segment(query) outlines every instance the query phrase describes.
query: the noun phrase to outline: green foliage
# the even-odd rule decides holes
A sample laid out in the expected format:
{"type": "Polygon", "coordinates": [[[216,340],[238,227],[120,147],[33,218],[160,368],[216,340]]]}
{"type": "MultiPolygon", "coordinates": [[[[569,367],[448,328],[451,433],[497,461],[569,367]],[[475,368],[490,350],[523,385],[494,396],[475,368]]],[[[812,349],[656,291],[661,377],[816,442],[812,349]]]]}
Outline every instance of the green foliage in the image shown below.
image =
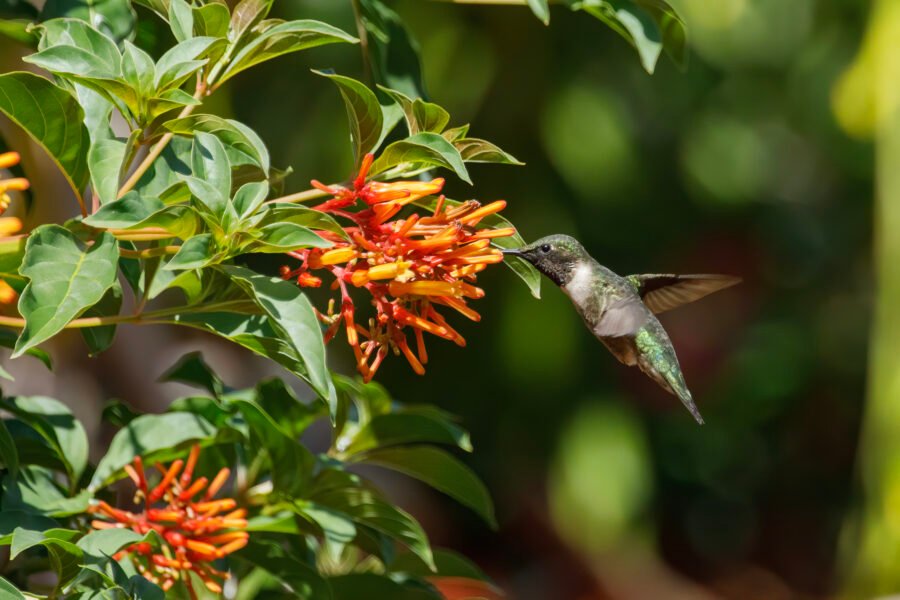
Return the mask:
{"type": "MultiPolygon", "coordinates": [[[[313,400],[301,403],[290,384],[274,378],[247,390],[233,390],[196,355],[189,355],[167,374],[167,379],[200,387],[198,394],[177,400],[163,414],[140,414],[120,402],[105,409],[104,420],[118,429],[105,452],[89,452],[87,433],[64,402],[34,395],[3,398],[0,425],[0,545],[11,546],[0,584],[4,596],[17,597],[33,572],[53,572],[48,589],[28,590],[49,597],[158,599],[166,594],[117,553],[140,543],[156,550],[173,542],[143,528],[92,529],[88,513],[125,496],[129,466],[139,457],[147,467],[183,458],[191,446],[204,448],[197,469],[206,475],[225,465],[238,475],[221,482],[248,512],[249,545],[221,561],[238,580],[238,597],[252,597],[260,591],[319,599],[361,597],[440,598],[429,578],[438,575],[483,580],[481,573],[431,546],[423,527],[356,468],[368,464],[405,474],[470,508],[492,527],[497,522],[489,491],[459,457],[473,450],[469,435],[452,416],[431,406],[397,404],[378,384],[364,384],[329,370],[324,341],[340,323],[340,314],[317,312],[302,286],[270,274],[258,255],[297,255],[308,248],[325,250],[357,233],[320,208],[299,203],[328,195],[322,191],[377,186],[440,169],[471,185],[470,164],[521,165],[517,159],[489,141],[469,136],[469,125],[452,126],[448,110],[426,99],[418,49],[400,15],[381,0],[354,1],[362,51],[375,86],[328,71],[314,71],[336,85],[347,113],[354,164],[367,168],[352,180],[279,197],[288,170],[273,167],[266,142],[242,122],[219,115],[208,97],[241,72],[289,53],[360,40],[325,22],[268,18],[272,0],[242,0],[237,3],[140,0],[141,12],[125,0],[49,0],[40,12],[18,6],[16,16],[36,21],[28,31],[9,21],[0,30],[37,48],[23,59],[50,77],[17,71],[0,75],[0,110],[47,153],[71,186],[81,214],[61,224],[43,223],[24,236],[0,239],[0,273],[20,293],[16,316],[4,316],[0,344],[52,365],[42,346],[65,329],[79,329],[91,356],[111,348],[118,325],[171,325],[203,330],[273,361],[308,386],[313,400]],[[303,441],[315,423],[331,431],[330,447],[317,455],[303,441]],[[162,21],[154,30],[137,28],[136,19],[146,8],[162,21]]],[[[684,48],[681,23],[662,0],[592,0],[570,4],[606,22],[634,44],[649,71],[662,49],[684,48]]],[[[506,262],[538,296],[540,279],[529,263],[514,258],[506,262]]],[[[459,204],[433,195],[414,199],[421,208],[459,204]]],[[[512,228],[507,220],[491,213],[477,227],[512,228]]],[[[525,244],[517,234],[490,240],[501,249],[525,244]]],[[[528,2],[543,21],[550,21],[546,0],[528,2]]],[[[172,593],[193,597],[185,580],[172,593]]],[[[310,87],[323,82],[308,76],[310,87]]]]}

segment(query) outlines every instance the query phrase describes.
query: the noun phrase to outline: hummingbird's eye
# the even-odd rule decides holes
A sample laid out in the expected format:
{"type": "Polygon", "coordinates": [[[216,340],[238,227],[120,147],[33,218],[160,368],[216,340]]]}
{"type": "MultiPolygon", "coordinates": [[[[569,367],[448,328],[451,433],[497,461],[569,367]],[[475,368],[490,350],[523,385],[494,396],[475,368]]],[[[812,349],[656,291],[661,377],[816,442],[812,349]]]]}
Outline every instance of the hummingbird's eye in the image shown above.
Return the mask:
{"type": "Polygon", "coordinates": [[[545,244],[541,245],[540,250],[544,253],[549,253],[551,249],[551,245],[549,244],[545,244]]]}

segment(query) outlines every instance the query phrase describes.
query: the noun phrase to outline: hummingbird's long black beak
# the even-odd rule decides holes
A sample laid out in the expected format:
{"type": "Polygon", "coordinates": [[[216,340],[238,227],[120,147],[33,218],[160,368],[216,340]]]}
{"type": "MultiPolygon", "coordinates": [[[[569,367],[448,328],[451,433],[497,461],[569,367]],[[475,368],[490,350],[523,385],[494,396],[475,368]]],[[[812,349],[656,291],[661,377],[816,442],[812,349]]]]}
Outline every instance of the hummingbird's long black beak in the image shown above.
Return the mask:
{"type": "Polygon", "coordinates": [[[519,256],[523,254],[520,249],[502,249],[501,252],[505,255],[519,256]]]}

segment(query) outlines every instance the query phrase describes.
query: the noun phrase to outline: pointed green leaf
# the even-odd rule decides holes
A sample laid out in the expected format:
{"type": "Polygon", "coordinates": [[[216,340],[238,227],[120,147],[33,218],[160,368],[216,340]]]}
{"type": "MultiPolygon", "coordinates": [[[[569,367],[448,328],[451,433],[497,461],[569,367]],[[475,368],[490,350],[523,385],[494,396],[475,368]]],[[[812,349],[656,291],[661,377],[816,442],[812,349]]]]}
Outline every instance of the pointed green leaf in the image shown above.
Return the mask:
{"type": "Polygon", "coordinates": [[[218,138],[223,144],[233,166],[252,164],[259,166],[263,171],[268,172],[270,165],[269,155],[265,145],[259,137],[251,130],[239,122],[222,118],[214,115],[198,114],[165,122],[164,127],[177,135],[190,136],[199,131],[211,134],[218,138]]]}
{"type": "Polygon", "coordinates": [[[311,247],[316,248],[329,248],[333,243],[321,237],[308,228],[292,223],[277,223],[262,227],[259,231],[259,238],[256,239],[245,249],[250,252],[283,254],[288,251],[311,247]]]}
{"type": "Polygon", "coordinates": [[[443,132],[450,119],[449,113],[439,105],[418,99],[413,100],[399,91],[380,86],[378,87],[387,94],[400,106],[404,113],[410,135],[414,135],[421,132],[428,132],[439,133],[443,132]]]}
{"type": "Polygon", "coordinates": [[[231,166],[222,143],[217,136],[204,132],[195,132],[191,158],[193,176],[211,185],[226,202],[231,196],[231,166]]]}
{"type": "Polygon", "coordinates": [[[548,0],[527,0],[529,6],[536,16],[546,25],[548,25],[550,21],[550,13],[548,4],[548,0]]]}
{"type": "Polygon", "coordinates": [[[80,422],[75,419],[68,407],[55,399],[39,396],[31,397],[15,397],[3,401],[3,406],[34,430],[43,438],[64,465],[72,485],[77,482],[87,465],[88,457],[88,440],[84,429],[80,422]]]}
{"type": "Polygon", "coordinates": [[[245,219],[255,214],[260,208],[268,195],[269,189],[268,182],[252,182],[242,185],[235,194],[233,200],[233,204],[237,213],[239,218],[245,219]]]}
{"type": "Polygon", "coordinates": [[[400,412],[375,416],[352,437],[352,441],[342,453],[348,456],[365,452],[373,449],[417,442],[426,442],[454,445],[470,452],[472,448],[468,433],[454,423],[431,414],[404,413],[400,412]]]}
{"type": "Polygon", "coordinates": [[[497,526],[493,503],[485,486],[469,468],[453,456],[440,449],[424,446],[416,447],[396,447],[373,450],[366,453],[363,462],[389,468],[409,475],[447,494],[475,511],[493,527],[497,526]]]}
{"type": "Polygon", "coordinates": [[[181,42],[191,38],[193,35],[193,15],[191,7],[185,0],[169,0],[168,13],[169,17],[168,21],[171,29],[177,41],[181,42]]]}
{"type": "Polygon", "coordinates": [[[246,268],[226,266],[221,269],[248,293],[270,318],[279,331],[280,337],[294,349],[308,371],[307,381],[316,392],[330,404],[335,402],[336,393],[327,366],[321,326],[309,301],[296,285],[278,278],[272,278],[260,275],[246,268]]]}
{"type": "Polygon", "coordinates": [[[26,600],[26,597],[12,584],[4,578],[0,577],[0,593],[1,591],[8,600],[26,600]]]}
{"type": "Polygon", "coordinates": [[[310,20],[296,20],[277,24],[263,28],[267,23],[261,23],[249,38],[248,42],[239,50],[220,79],[215,83],[220,84],[242,71],[254,65],[285,54],[327,44],[344,42],[355,43],[359,40],[339,29],[321,22],[310,20]]]}
{"type": "Polygon", "coordinates": [[[464,162],[505,164],[516,165],[524,165],[514,157],[493,144],[484,140],[476,138],[465,138],[454,141],[453,144],[459,152],[464,162]]]}
{"type": "Polygon", "coordinates": [[[90,172],[92,189],[100,199],[101,204],[106,204],[115,200],[118,191],[120,176],[125,158],[126,144],[116,138],[96,140],[91,146],[88,155],[88,164],[90,172]]]}
{"type": "Polygon", "coordinates": [[[37,532],[17,527],[13,534],[10,552],[10,557],[14,558],[26,550],[35,546],[43,546],[47,549],[50,559],[51,568],[57,576],[55,590],[61,590],[78,575],[81,569],[81,563],[83,559],[83,552],[73,543],[50,537],[45,537],[45,532],[37,532]]]}
{"type": "Polygon", "coordinates": [[[231,16],[227,5],[214,2],[199,6],[193,8],[194,35],[199,36],[207,36],[221,38],[227,36],[231,16]]]}
{"type": "Polygon", "coordinates": [[[125,40],[122,62],[122,73],[125,81],[142,96],[149,96],[154,90],[154,84],[156,77],[154,61],[148,54],[130,42],[125,40]]]}
{"type": "Polygon", "coordinates": [[[247,32],[263,20],[268,14],[272,6],[273,0],[241,0],[235,7],[231,16],[230,28],[232,41],[237,42],[247,32]]]}
{"type": "Polygon", "coordinates": [[[43,6],[39,20],[43,23],[62,16],[81,20],[96,28],[104,34],[117,41],[125,40],[133,32],[136,20],[135,14],[128,0],[48,0],[43,6]]]}
{"type": "Polygon", "coordinates": [[[350,133],[356,164],[360,164],[365,154],[374,151],[381,138],[383,122],[382,109],[373,91],[362,83],[351,78],[329,73],[314,71],[315,73],[328,78],[337,85],[345,104],[350,126],[350,133]]]}
{"type": "Polygon", "coordinates": [[[21,295],[18,305],[19,310],[26,322],[12,357],[20,356],[28,349],[52,337],[87,308],[96,304],[115,281],[118,261],[118,246],[114,237],[107,233],[102,233],[91,246],[87,246],[67,230],[57,225],[44,225],[33,231],[29,237],[20,273],[31,280],[21,295]]]}
{"type": "Polygon", "coordinates": [[[0,111],[22,128],[43,148],[60,168],[79,198],[88,178],[86,158],[89,146],[89,135],[83,123],[84,114],[78,103],[69,93],[43,78],[30,73],[15,72],[0,75],[0,111]]]}
{"type": "Polygon", "coordinates": [[[382,0],[360,0],[362,23],[368,34],[368,45],[366,49],[373,73],[373,77],[376,82],[401,92],[411,97],[426,97],[419,48],[400,15],[382,0]]]}
{"type": "Polygon", "coordinates": [[[169,271],[201,268],[207,265],[215,258],[217,250],[215,240],[211,234],[199,234],[185,241],[177,253],[162,269],[169,271]]]}
{"type": "Polygon", "coordinates": [[[459,151],[443,137],[435,133],[425,132],[395,142],[389,145],[374,163],[370,171],[372,175],[384,172],[400,165],[407,165],[410,171],[417,170],[431,166],[443,167],[452,170],[465,182],[472,183],[459,151]]]}
{"type": "Polygon", "coordinates": [[[123,475],[122,468],[133,461],[135,456],[158,456],[157,460],[165,461],[184,454],[184,450],[176,448],[191,441],[201,441],[216,434],[215,426],[196,414],[178,412],[174,413],[142,415],[133,420],[115,435],[106,454],[101,460],[91,480],[89,488],[94,491],[114,481],[123,475]]]}
{"type": "Polygon", "coordinates": [[[122,198],[101,206],[99,210],[83,220],[87,224],[99,228],[124,229],[142,222],[156,212],[165,208],[162,202],[155,198],[142,198],[135,190],[125,194],[122,198]]]}

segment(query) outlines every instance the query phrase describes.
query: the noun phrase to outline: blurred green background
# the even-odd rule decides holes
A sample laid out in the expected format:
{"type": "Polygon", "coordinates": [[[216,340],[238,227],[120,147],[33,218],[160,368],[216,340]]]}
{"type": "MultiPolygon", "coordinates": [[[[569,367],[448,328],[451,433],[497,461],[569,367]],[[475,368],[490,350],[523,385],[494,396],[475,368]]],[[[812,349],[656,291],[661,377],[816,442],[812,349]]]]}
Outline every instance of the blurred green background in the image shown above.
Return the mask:
{"type": "MultiPolygon", "coordinates": [[[[525,167],[473,166],[474,188],[452,180],[445,191],[453,198],[508,199],[507,216],[528,240],[558,231],[577,236],[599,261],[618,272],[717,272],[741,275],[744,284],[663,316],[707,425],[700,429],[681,405],[634,369],[624,368],[586,331],[564,295],[548,284],[538,302],[506,268],[491,269],[480,280],[489,295],[475,306],[484,317],[479,325],[456,319],[468,348],[432,340],[427,376],[416,378],[401,359],[387,360],[378,377],[401,402],[432,402],[459,415],[473,434],[475,454],[463,458],[484,477],[497,503],[501,530],[493,532],[454,502],[399,478],[384,478],[402,505],[422,520],[433,541],[470,555],[515,599],[656,598],[822,598],[839,589],[841,530],[861,501],[856,482],[857,447],[864,406],[873,286],[872,236],[875,146],[849,138],[838,126],[832,101],[835,84],[857,55],[865,30],[870,3],[852,0],[670,0],[688,22],[691,62],[684,73],[663,58],[654,76],[646,75],[631,47],[597,20],[559,8],[547,29],[524,7],[495,7],[403,0],[394,4],[421,45],[428,93],[461,123],[528,163],[525,167]]],[[[245,121],[269,143],[274,165],[294,167],[285,189],[306,190],[309,179],[343,181],[352,167],[343,105],[331,84],[308,71],[320,67],[363,78],[361,55],[348,45],[281,58],[237,78],[212,99],[213,111],[245,121]]],[[[9,368],[19,376],[8,392],[46,393],[70,400],[98,440],[109,439],[97,416],[106,398],[121,397],[147,410],[162,406],[185,389],[155,379],[184,352],[201,347],[232,385],[247,384],[271,368],[237,350],[185,332],[122,328],[114,348],[97,359],[81,359],[80,339],[66,335],[52,349],[60,368],[54,380],[26,360],[9,368]]],[[[2,127],[11,146],[26,153],[25,166],[34,182],[33,222],[70,211],[49,164],[2,127]]],[[[273,16],[322,19],[355,32],[349,1],[280,0],[273,16]]],[[[339,342],[330,348],[334,366],[350,371],[349,351],[339,342]]],[[[22,50],[6,42],[5,68],[18,68],[22,50]]],[[[144,13],[142,35],[153,36],[152,17],[144,13]]]]}

